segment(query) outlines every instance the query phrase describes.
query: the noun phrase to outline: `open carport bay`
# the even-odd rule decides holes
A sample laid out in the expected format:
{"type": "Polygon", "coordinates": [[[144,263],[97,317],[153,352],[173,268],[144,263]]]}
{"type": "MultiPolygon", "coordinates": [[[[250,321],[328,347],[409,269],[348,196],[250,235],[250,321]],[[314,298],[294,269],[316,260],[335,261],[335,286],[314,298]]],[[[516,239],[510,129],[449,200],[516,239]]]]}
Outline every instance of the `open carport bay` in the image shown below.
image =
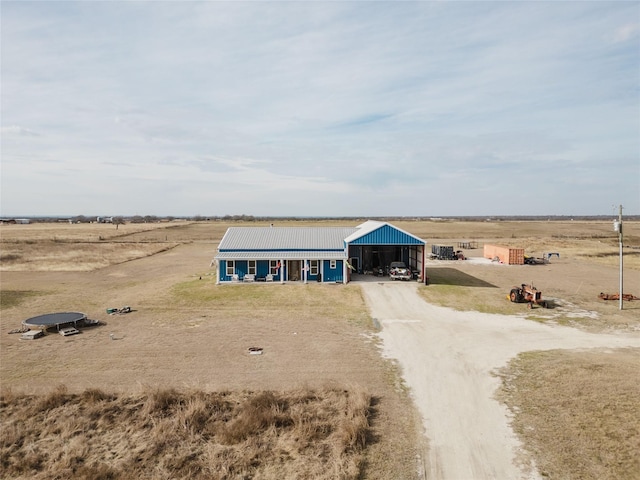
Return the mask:
{"type": "Polygon", "coordinates": [[[402,261],[413,270],[420,272],[423,264],[423,246],[409,245],[363,245],[361,246],[351,246],[349,250],[350,263],[358,273],[366,273],[374,271],[380,268],[386,271],[387,267],[394,261],[402,261]]]}

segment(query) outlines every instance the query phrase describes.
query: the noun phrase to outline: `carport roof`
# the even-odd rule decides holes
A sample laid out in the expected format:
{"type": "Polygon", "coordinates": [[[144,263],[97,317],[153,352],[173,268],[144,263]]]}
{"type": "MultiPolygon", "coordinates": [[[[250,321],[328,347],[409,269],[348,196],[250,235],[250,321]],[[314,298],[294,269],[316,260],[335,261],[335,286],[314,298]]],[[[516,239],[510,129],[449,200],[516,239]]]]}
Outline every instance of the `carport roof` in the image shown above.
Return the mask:
{"type": "Polygon", "coordinates": [[[426,245],[425,241],[397,227],[385,222],[370,220],[356,227],[356,231],[344,239],[347,244],[373,245],[426,245]]]}

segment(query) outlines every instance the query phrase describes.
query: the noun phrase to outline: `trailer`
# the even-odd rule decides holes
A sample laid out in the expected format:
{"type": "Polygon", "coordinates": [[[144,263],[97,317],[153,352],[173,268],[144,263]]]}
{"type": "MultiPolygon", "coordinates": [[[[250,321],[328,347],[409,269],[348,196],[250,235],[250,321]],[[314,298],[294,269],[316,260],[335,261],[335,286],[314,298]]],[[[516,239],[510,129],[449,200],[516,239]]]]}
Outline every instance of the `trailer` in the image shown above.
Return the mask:
{"type": "Polygon", "coordinates": [[[432,247],[432,253],[431,257],[435,259],[442,260],[453,260],[457,259],[454,250],[454,246],[435,245],[435,243],[432,247]]]}

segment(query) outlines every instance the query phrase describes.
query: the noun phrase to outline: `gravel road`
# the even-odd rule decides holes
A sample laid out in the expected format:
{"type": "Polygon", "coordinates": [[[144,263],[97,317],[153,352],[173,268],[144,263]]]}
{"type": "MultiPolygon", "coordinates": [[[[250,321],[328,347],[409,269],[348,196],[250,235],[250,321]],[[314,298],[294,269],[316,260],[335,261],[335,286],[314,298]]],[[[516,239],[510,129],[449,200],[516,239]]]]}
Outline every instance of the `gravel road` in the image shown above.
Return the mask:
{"type": "Polygon", "coordinates": [[[493,398],[501,382],[492,372],[501,367],[520,352],[536,350],[640,346],[640,335],[591,334],[567,327],[547,325],[510,316],[457,311],[428,304],[417,293],[418,284],[394,282],[362,282],[362,290],[371,314],[380,324],[384,356],[398,360],[405,382],[410,388],[415,403],[420,412],[429,446],[425,468],[427,479],[450,480],[513,479],[540,479],[535,467],[517,461],[520,444],[510,427],[507,409],[493,398]]]}

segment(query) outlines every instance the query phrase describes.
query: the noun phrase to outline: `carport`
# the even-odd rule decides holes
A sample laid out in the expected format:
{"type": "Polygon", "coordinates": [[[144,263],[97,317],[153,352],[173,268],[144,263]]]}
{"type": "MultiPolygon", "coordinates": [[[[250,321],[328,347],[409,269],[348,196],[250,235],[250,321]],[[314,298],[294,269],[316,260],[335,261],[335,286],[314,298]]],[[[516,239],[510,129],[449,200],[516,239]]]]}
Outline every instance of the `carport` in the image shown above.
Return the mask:
{"type": "Polygon", "coordinates": [[[425,241],[388,223],[370,220],[356,227],[229,227],[218,247],[218,252],[211,264],[216,264],[217,283],[228,283],[260,280],[278,282],[313,281],[335,283],[346,283],[350,281],[352,272],[364,274],[372,273],[374,268],[381,267],[385,269],[394,261],[403,261],[418,277],[425,278],[425,241]]]}
{"type": "Polygon", "coordinates": [[[390,224],[376,221],[368,221],[358,227],[357,231],[344,240],[347,245],[349,262],[355,272],[363,274],[369,273],[378,268],[386,269],[392,261],[402,261],[422,278],[424,278],[425,254],[425,241],[390,224]]]}

